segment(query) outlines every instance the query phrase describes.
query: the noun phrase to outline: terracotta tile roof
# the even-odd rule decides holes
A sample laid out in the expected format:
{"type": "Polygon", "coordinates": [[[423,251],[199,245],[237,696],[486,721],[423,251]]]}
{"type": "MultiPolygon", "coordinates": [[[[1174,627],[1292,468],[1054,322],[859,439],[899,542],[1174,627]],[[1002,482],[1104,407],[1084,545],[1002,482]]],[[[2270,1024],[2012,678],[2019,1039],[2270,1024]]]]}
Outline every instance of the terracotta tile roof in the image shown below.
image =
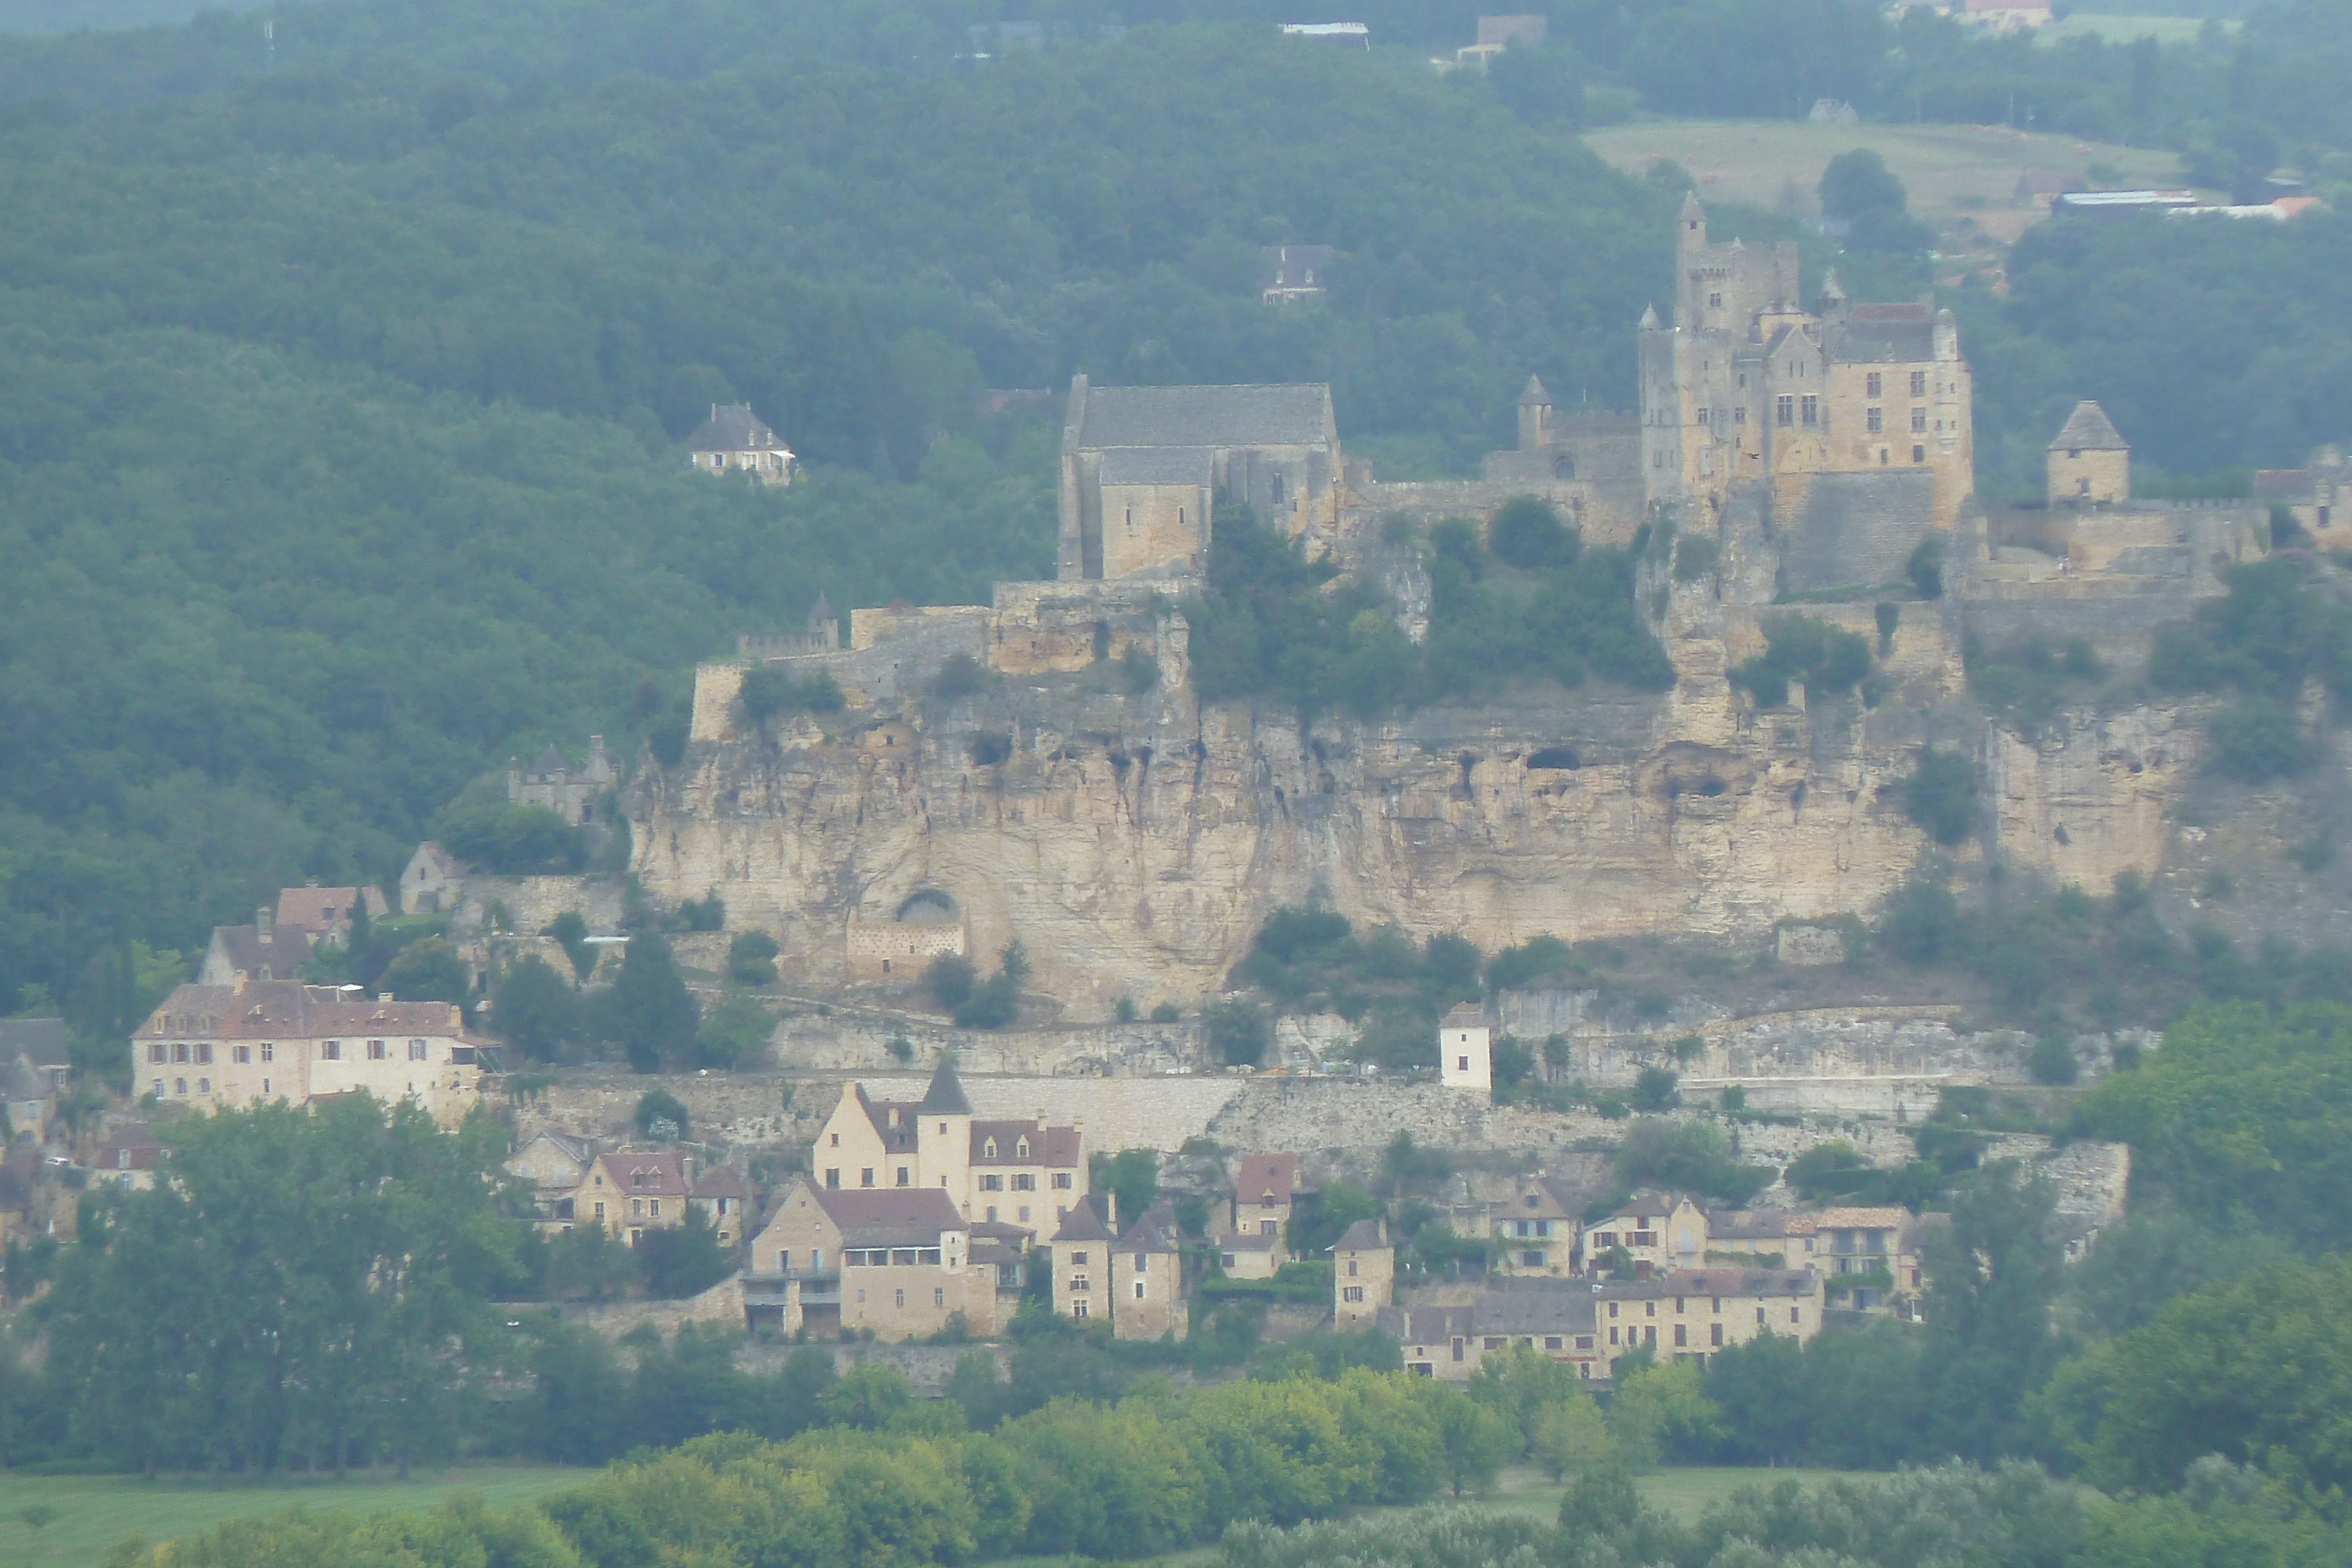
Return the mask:
{"type": "Polygon", "coordinates": [[[447,1002],[387,1002],[345,998],[358,994],[290,981],[253,981],[242,987],[184,984],[176,988],[142,1027],[142,1035],[186,1035],[223,1039],[270,1040],[406,1035],[463,1036],[460,1009],[447,1002]]]}
{"type": "Polygon", "coordinates": [[[1242,1156],[1235,1182],[1235,1197],[1240,1202],[1287,1207],[1297,1186],[1298,1157],[1291,1154],[1252,1154],[1242,1156]]]}
{"type": "Polygon", "coordinates": [[[681,1155],[674,1150],[607,1153],[598,1157],[597,1166],[603,1170],[608,1185],[625,1196],[652,1197],[686,1197],[689,1191],[681,1155]]]}
{"type": "Polygon", "coordinates": [[[1032,1165],[1059,1168],[1076,1168],[1080,1163],[1082,1138],[1076,1127],[1049,1127],[1040,1130],[1033,1121],[1013,1122],[973,1122],[971,1128],[969,1160],[971,1165],[1032,1165]],[[1017,1153],[1023,1140],[1027,1139],[1030,1152],[1025,1157],[1017,1153]],[[993,1138],[997,1153],[985,1153],[993,1138]]]}
{"type": "Polygon", "coordinates": [[[1814,1216],[1819,1230],[1849,1229],[1901,1229],[1912,1219],[1909,1210],[1898,1206],[1862,1207],[1836,1207],[1821,1210],[1814,1216]]]}
{"type": "Polygon", "coordinates": [[[280,890],[275,915],[279,927],[292,925],[320,931],[348,925],[353,907],[364,897],[372,919],[387,912],[381,892],[373,888],[341,887],[332,888],[310,886],[280,890]]]}

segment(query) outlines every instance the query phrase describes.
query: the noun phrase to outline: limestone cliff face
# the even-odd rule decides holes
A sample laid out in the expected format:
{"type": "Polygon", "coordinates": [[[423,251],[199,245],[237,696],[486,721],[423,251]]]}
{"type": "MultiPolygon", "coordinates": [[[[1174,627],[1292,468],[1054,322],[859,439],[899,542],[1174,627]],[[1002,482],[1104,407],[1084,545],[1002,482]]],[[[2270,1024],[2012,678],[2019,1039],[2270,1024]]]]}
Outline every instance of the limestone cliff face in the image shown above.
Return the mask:
{"type": "Polygon", "coordinates": [[[2168,706],[2062,716],[2032,740],[1989,723],[1968,699],[1960,653],[1971,609],[1959,599],[1906,605],[1888,637],[1869,601],[1771,607],[1771,541],[1727,520],[1719,570],[1679,586],[1654,559],[1635,589],[1677,668],[1665,694],[1536,688],[1486,706],[1428,709],[1394,723],[1300,722],[1286,710],[1201,703],[1192,690],[1185,622],[1145,584],[1008,585],[955,625],[954,649],[906,637],[839,655],[849,711],[751,724],[734,699],[740,665],[706,665],[698,687],[694,743],[681,766],[641,776],[627,796],[637,872],[655,895],[679,900],[718,890],[734,925],[774,932],[789,969],[817,986],[886,977],[847,967],[847,931],[901,919],[917,893],[946,894],[982,967],[1018,938],[1069,1022],[1102,1019],[1118,998],[1190,1004],[1218,988],[1271,910],[1310,900],[1420,936],[1456,931],[1490,952],[1546,932],[1569,939],[1654,932],[1759,941],[1776,921],[1872,913],[1935,849],[1903,811],[1903,788],[1925,747],[1958,751],[1978,763],[1983,820],[1969,843],[1943,852],[1966,863],[1990,847],[2011,864],[2102,891],[2122,870],[2157,871],[2168,841],[2165,815],[2198,760],[2197,728],[2168,706]],[[1871,704],[1853,694],[1760,712],[1728,679],[1738,663],[1763,650],[1772,617],[1805,613],[1871,639],[1879,650],[1871,704]],[[927,695],[940,663],[968,643],[996,671],[992,685],[952,702],[927,695]],[[1151,652],[1164,678],[1148,693],[1127,695],[1109,674],[1129,644],[1151,652]]]}

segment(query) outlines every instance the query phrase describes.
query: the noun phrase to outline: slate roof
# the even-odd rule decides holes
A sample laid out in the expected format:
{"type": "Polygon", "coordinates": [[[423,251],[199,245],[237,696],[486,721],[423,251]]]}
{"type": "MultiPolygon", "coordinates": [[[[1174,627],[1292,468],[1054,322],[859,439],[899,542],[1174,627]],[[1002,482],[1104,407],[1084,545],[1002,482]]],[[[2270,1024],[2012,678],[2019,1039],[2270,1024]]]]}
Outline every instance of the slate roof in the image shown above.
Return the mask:
{"type": "Polygon", "coordinates": [[[1073,1169],[1080,1163],[1081,1135],[1072,1127],[1038,1128],[1033,1121],[1013,1122],[976,1122],[972,1123],[970,1164],[975,1166],[1028,1165],[1073,1169]],[[1016,1154],[1021,1139],[1028,1139],[1030,1153],[1024,1157],[1016,1154]],[[992,1136],[998,1152],[992,1157],[984,1153],[992,1136]]]}
{"type": "Polygon", "coordinates": [[[1538,376],[1531,375],[1518,400],[1519,406],[1539,405],[1549,406],[1552,399],[1538,376]]]}
{"type": "Polygon", "coordinates": [[[1121,447],[1225,447],[1261,444],[1305,444],[1327,441],[1330,434],[1330,397],[1328,384],[1292,384],[1110,388],[1088,386],[1078,414],[1076,445],[1083,450],[1121,447]]]}
{"type": "Polygon", "coordinates": [[[1097,478],[1105,486],[1139,485],[1160,486],[1206,486],[1213,480],[1213,453],[1206,447],[1136,446],[1113,448],[1103,453],[1097,478]]]}
{"type": "Polygon", "coordinates": [[[775,449],[782,446],[773,431],[758,419],[748,404],[713,405],[711,415],[688,438],[689,448],[696,452],[727,452],[775,449]]]}
{"type": "Polygon", "coordinates": [[[1580,1206],[1572,1206],[1558,1183],[1552,1178],[1539,1176],[1529,1182],[1512,1205],[1497,1206],[1495,1218],[1501,1218],[1507,1213],[1511,1218],[1574,1218],[1580,1213],[1580,1206]]]}
{"type": "Polygon", "coordinates": [[[1845,1229],[1900,1229],[1912,1218],[1909,1211],[1900,1206],[1834,1207],[1820,1210],[1815,1217],[1818,1228],[1824,1230],[1845,1229]]]}
{"type": "Polygon", "coordinates": [[[314,936],[309,927],[279,924],[265,937],[256,925],[215,927],[214,940],[230,970],[254,980],[288,981],[295,978],[300,967],[311,957],[314,936]]]}
{"type": "Polygon", "coordinates": [[[1780,1296],[1810,1297],[1817,1293],[1818,1277],[1809,1270],[1760,1270],[1717,1267],[1670,1271],[1652,1283],[1659,1285],[1663,1295],[1759,1297],[1780,1296]]]}
{"type": "Polygon", "coordinates": [[[1171,1205],[1162,1203],[1154,1206],[1142,1216],[1118,1242],[1118,1249],[1122,1251],[1171,1253],[1180,1250],[1180,1237],[1171,1205]]]}
{"type": "Polygon", "coordinates": [[[1073,1206],[1052,1239],[1054,1243],[1102,1241],[1112,1242],[1115,1239],[1097,1206],[1093,1194],[1073,1206]]]}
{"type": "Polygon", "coordinates": [[[740,1173],[731,1165],[720,1164],[711,1167],[694,1185],[690,1196],[698,1199],[728,1198],[740,1200],[747,1198],[749,1194],[740,1173]]]}
{"type": "Polygon", "coordinates": [[[925,1094],[916,1108],[920,1114],[969,1116],[973,1113],[952,1061],[943,1056],[936,1069],[925,1094]]]}
{"type": "Polygon", "coordinates": [[[1487,1334],[1592,1333],[1597,1319],[1596,1294],[1587,1286],[1577,1284],[1546,1288],[1483,1291],[1473,1305],[1472,1315],[1475,1333],[1487,1334]]]}
{"type": "Polygon", "coordinates": [[[1389,1244],[1381,1233],[1376,1220],[1361,1219],[1353,1223],[1333,1246],[1334,1252],[1385,1249],[1389,1244]]]}
{"type": "Polygon", "coordinates": [[[842,1233],[843,1246],[852,1248],[885,1246],[938,1246],[943,1234],[970,1230],[949,1196],[935,1188],[834,1190],[810,1186],[811,1195],[842,1233]]]}
{"type": "Polygon", "coordinates": [[[1235,1197],[1240,1202],[1270,1206],[1288,1206],[1297,1186],[1298,1157],[1292,1154],[1252,1154],[1242,1156],[1234,1186],[1235,1197]]]}
{"type": "Polygon", "coordinates": [[[1708,1218],[1711,1240],[1781,1240],[1790,1235],[1791,1212],[1786,1209],[1765,1209],[1761,1210],[1709,1210],[1708,1218]]]}
{"type": "Polygon", "coordinates": [[[243,988],[182,984],[142,1026],[141,1034],[258,1040],[411,1035],[458,1036],[463,1032],[460,1009],[447,1002],[381,1002],[371,999],[346,1000],[338,989],[288,981],[250,981],[243,988]],[[166,1020],[162,1031],[153,1027],[158,1018],[166,1020]]]}
{"type": "Polygon", "coordinates": [[[37,1063],[63,1063],[69,1060],[66,1027],[61,1018],[26,1018],[12,1019],[0,1019],[0,1052],[11,1055],[21,1052],[28,1055],[37,1063]]]}
{"type": "Polygon", "coordinates": [[[1443,1344],[1453,1336],[1473,1334],[1474,1309],[1468,1306],[1381,1309],[1376,1320],[1381,1330],[1408,1345],[1443,1344]]]}
{"type": "Polygon", "coordinates": [[[1621,1216],[1647,1218],[1664,1218],[1671,1214],[1681,1200],[1675,1197],[1653,1193],[1644,1193],[1616,1207],[1602,1221],[1621,1216]]]}
{"type": "Polygon", "coordinates": [[[1465,1028],[1486,1027],[1488,1019],[1484,1007],[1462,1002],[1450,1009],[1444,1016],[1440,1026],[1444,1028],[1465,1028]]]}
{"type": "Polygon", "coordinates": [[[2097,402],[2086,400],[2079,402],[2063,426],[2050,444],[2049,450],[2129,451],[2129,447],[2097,402]]]}
{"type": "Polygon", "coordinates": [[[1832,324],[1827,334],[1829,358],[1838,363],[1916,363],[1934,360],[1934,315],[1925,305],[1856,305],[1844,318],[1832,324]]]}

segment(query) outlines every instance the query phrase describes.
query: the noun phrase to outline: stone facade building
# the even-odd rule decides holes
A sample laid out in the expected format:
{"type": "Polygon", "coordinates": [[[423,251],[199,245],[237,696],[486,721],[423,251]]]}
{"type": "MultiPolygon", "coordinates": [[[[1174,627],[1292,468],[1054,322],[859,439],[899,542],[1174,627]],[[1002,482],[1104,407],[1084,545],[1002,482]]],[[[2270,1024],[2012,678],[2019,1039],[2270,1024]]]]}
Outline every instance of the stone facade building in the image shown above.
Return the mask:
{"type": "Polygon", "coordinates": [[[1705,1260],[1708,1245],[1708,1217],[1705,1210],[1685,1197],[1644,1192],[1610,1214],[1584,1226],[1578,1245],[1578,1271],[1589,1273],[1605,1268],[1607,1256],[1621,1246],[1629,1255],[1638,1277],[1648,1278],[1675,1270],[1696,1267],[1705,1260]]]}
{"type": "Polygon", "coordinates": [[[1114,1318],[1116,1295],[1111,1288],[1110,1251],[1115,1243],[1115,1197],[1110,1192],[1087,1197],[1070,1208],[1049,1240],[1054,1304],[1055,1313],[1076,1322],[1099,1321],[1114,1318]]]}
{"type": "Polygon", "coordinates": [[[764,485],[787,486],[799,477],[799,465],[793,453],[755,415],[748,404],[713,405],[709,418],[688,438],[691,464],[701,471],[716,474],[732,472],[749,474],[764,485]]]}
{"type": "Polygon", "coordinates": [[[1644,476],[1653,508],[1673,507],[1690,524],[1711,523],[1743,482],[1761,486],[1785,526],[1843,529],[1843,514],[1861,512],[1879,529],[1950,529],[1973,489],[1972,378],[1951,312],[1920,305],[1853,305],[1831,278],[1816,311],[1801,300],[1797,246],[1709,245],[1706,215],[1694,196],[1686,200],[1678,222],[1676,292],[1671,326],[1645,313],[1639,343],[1644,476]]]}
{"type": "Polygon", "coordinates": [[[1214,500],[1222,494],[1250,504],[1268,525],[1293,538],[1318,529],[1328,537],[1337,532],[1343,460],[1328,385],[1093,388],[1082,373],[1072,383],[1063,441],[1058,576],[1066,580],[1184,577],[1205,568],[1214,500]]]}
{"type": "Polygon", "coordinates": [[[363,1090],[386,1103],[414,1098],[445,1125],[453,1125],[479,1102],[480,1062],[478,1043],[465,1032],[462,1009],[449,1003],[355,998],[335,988],[284,980],[249,980],[233,985],[183,984],[143,1022],[129,1044],[135,1083],[159,1102],[205,1110],[282,1102],[299,1107],[325,1097],[363,1090]]]}
{"type": "Polygon", "coordinates": [[[1440,1082],[1448,1088],[1487,1093],[1492,1092],[1491,1030],[1484,1009],[1463,1003],[1449,1011],[1440,1024],[1440,1082]]]}
{"type": "Polygon", "coordinates": [[[2082,401],[2048,447],[2048,500],[2053,505],[2103,505],[2125,501],[2130,498],[2129,447],[2097,402],[2082,401]]]}
{"type": "Polygon", "coordinates": [[[1359,1219],[1334,1243],[1334,1326],[1344,1331],[1374,1325],[1392,1301],[1395,1255],[1381,1222],[1359,1219]]]}
{"type": "Polygon", "coordinates": [[[976,1121],[952,1063],[942,1061],[920,1102],[877,1102],[856,1082],[850,1083],[817,1136],[809,1162],[814,1182],[826,1191],[932,1189],[943,1193],[965,1220],[1016,1228],[1033,1239],[1054,1230],[1090,1190],[1082,1128],[1048,1126],[1042,1116],[1033,1121],[976,1121]]]}
{"type": "Polygon", "coordinates": [[[509,802],[546,807],[571,823],[589,822],[595,800],[620,778],[618,764],[601,736],[590,736],[586,763],[577,771],[559,750],[551,744],[528,770],[511,758],[507,768],[509,802]]]}
{"type": "Polygon", "coordinates": [[[1184,1340],[1189,1334],[1189,1315],[1180,1239],[1171,1207],[1162,1203],[1145,1212],[1117,1242],[1110,1255],[1111,1306],[1114,1337],[1130,1340],[1184,1340]]]}
{"type": "Polygon", "coordinates": [[[781,1307],[781,1326],[787,1332],[839,1330],[844,1335],[871,1330],[877,1338],[896,1341],[938,1333],[959,1316],[974,1334],[998,1335],[1009,1319],[1014,1299],[1002,1294],[997,1269],[971,1267],[972,1230],[945,1192],[936,1187],[833,1189],[799,1176],[787,1186],[752,1242],[752,1263],[745,1282],[747,1302],[781,1307]]]}
{"type": "Polygon", "coordinates": [[[1494,1207],[1487,1218],[1487,1234],[1497,1243],[1498,1252],[1491,1270],[1500,1275],[1564,1277],[1575,1272],[1580,1207],[1557,1182],[1540,1175],[1524,1182],[1513,1198],[1494,1207]]]}

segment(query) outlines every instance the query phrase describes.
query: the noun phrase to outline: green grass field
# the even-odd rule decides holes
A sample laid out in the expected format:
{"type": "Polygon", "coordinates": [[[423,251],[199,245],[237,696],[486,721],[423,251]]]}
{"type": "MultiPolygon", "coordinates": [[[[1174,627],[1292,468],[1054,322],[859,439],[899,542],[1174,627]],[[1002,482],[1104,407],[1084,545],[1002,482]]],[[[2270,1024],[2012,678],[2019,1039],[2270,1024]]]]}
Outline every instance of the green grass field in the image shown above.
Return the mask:
{"type": "MultiPolygon", "coordinates": [[[[2150,16],[2077,14],[2042,28],[2034,35],[2038,43],[2053,44],[2071,37],[2094,37],[2109,43],[2127,43],[2142,37],[2156,37],[2163,45],[2194,43],[2205,24],[2202,19],[2192,17],[2150,16]]],[[[2226,32],[2234,33],[2242,28],[2242,23],[2233,19],[2220,24],[2226,32]]]]}
{"type": "Polygon", "coordinates": [[[119,1476],[40,1477],[0,1473],[0,1568],[98,1568],[114,1544],[130,1538],[155,1541],[181,1538],[232,1519],[273,1514],[299,1505],[310,1510],[423,1510],[457,1492],[475,1490],[497,1506],[526,1502],[582,1481],[593,1472],[575,1469],[517,1466],[467,1467],[438,1473],[424,1473],[405,1485],[391,1479],[294,1480],[259,1485],[144,1479],[119,1476]],[[55,1510],[54,1518],[37,1532],[24,1521],[23,1510],[37,1505],[55,1510]]]}
{"type": "MultiPolygon", "coordinates": [[[[594,1472],[563,1468],[494,1465],[457,1469],[401,1483],[388,1479],[291,1480],[262,1485],[147,1480],[125,1477],[34,1477],[0,1473],[0,1568],[98,1568],[117,1542],[134,1538],[152,1542],[189,1536],[229,1520],[276,1513],[298,1506],[310,1510],[423,1510],[457,1492],[474,1491],[499,1506],[530,1501],[579,1482],[594,1472]],[[23,1511],[37,1505],[55,1510],[55,1517],[37,1532],[23,1521],[23,1511]]],[[[1810,1485],[1837,1472],[1681,1467],[1641,1478],[1640,1487],[1650,1502],[1686,1521],[1744,1485],[1792,1478],[1810,1485]]],[[[1532,1469],[1513,1468],[1486,1497],[1464,1500],[1469,1507],[1550,1518],[1557,1512],[1563,1489],[1532,1469]]],[[[1218,1554],[1213,1546],[1165,1559],[1170,1565],[1205,1564],[1218,1554]]]]}
{"type": "Polygon", "coordinates": [[[1817,124],[1808,121],[1653,121],[1617,125],[1586,133],[1586,145],[1612,164],[1638,175],[1660,159],[1673,160],[1698,180],[1700,198],[1776,208],[1788,184],[1810,196],[1832,156],[1859,147],[1876,151],[1905,185],[1914,212],[1967,248],[1975,242],[2006,246],[2045,214],[2013,200],[2021,173],[2034,172],[2084,178],[2092,163],[2112,165],[2126,186],[2177,184],[2181,177],[2175,154],[1990,127],[1940,125],[1817,124]]]}

